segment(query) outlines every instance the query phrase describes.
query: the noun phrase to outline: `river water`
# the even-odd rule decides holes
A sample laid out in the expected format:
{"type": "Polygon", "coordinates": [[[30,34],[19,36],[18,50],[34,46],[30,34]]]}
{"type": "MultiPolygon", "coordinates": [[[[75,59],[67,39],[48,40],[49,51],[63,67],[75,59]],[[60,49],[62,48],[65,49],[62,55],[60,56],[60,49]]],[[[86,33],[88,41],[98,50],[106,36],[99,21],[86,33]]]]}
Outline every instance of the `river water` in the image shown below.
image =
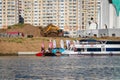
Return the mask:
{"type": "Polygon", "coordinates": [[[54,57],[45,57],[27,56],[5,56],[1,57],[0,58],[0,80],[120,80],[120,56],[72,56],[54,57]]]}

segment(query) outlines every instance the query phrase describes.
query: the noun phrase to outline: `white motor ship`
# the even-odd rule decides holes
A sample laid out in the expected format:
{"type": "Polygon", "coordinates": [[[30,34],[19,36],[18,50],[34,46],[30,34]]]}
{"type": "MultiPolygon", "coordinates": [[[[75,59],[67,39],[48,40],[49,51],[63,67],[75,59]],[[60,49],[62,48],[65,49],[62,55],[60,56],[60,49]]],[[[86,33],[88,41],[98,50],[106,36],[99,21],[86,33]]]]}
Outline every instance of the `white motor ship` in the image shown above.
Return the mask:
{"type": "Polygon", "coordinates": [[[76,44],[70,45],[70,49],[66,49],[62,54],[72,54],[70,55],[74,54],[89,55],[95,55],[93,54],[98,55],[96,54],[103,55],[107,55],[105,54],[109,55],[107,54],[113,55],[114,54],[119,55],[120,53],[120,41],[99,41],[92,39],[82,39],[84,40],[80,40],[79,43],[78,45],[78,43],[76,44]]]}

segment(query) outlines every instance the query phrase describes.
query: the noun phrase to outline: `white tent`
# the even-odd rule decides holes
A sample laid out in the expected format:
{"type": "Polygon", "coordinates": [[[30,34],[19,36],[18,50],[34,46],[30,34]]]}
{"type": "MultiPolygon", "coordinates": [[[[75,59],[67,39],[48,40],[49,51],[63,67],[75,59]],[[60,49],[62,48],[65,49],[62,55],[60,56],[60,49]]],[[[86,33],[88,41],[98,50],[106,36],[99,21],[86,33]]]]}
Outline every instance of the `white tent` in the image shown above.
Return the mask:
{"type": "Polygon", "coordinates": [[[56,48],[56,40],[53,40],[53,48],[56,48]]]}
{"type": "Polygon", "coordinates": [[[62,40],[60,40],[60,44],[61,48],[64,48],[64,41],[62,40]]]}
{"type": "Polygon", "coordinates": [[[70,46],[70,40],[66,40],[66,45],[68,50],[70,46]]]}

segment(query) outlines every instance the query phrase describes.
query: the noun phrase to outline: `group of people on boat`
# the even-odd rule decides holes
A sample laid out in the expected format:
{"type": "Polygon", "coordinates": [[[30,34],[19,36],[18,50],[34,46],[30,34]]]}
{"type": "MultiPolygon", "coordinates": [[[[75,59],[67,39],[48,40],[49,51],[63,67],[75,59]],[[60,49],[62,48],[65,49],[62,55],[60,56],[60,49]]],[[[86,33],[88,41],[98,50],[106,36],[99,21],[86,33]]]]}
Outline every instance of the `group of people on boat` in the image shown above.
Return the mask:
{"type": "Polygon", "coordinates": [[[56,47],[56,42],[54,39],[53,41],[51,40],[49,41],[48,48],[46,51],[45,48],[44,41],[41,45],[41,50],[39,54],[36,55],[45,56],[60,56],[64,54],[92,54],[90,53],[94,54],[92,53],[97,54],[101,54],[105,53],[104,54],[108,53],[112,54],[110,53],[116,53],[114,54],[120,53],[119,50],[120,52],[120,41],[99,41],[92,39],[84,39],[80,40],[66,40],[66,44],[64,46],[65,41],[61,40],[60,41],[60,47],[56,47]]]}
{"type": "Polygon", "coordinates": [[[46,51],[45,48],[44,42],[41,43],[41,51],[40,52],[36,54],[36,55],[40,56],[39,55],[42,56],[61,56],[63,51],[66,49],[68,49],[69,50],[71,45],[76,43],[80,41],[76,41],[72,40],[74,41],[66,40],[66,44],[65,46],[64,44],[65,42],[62,40],[60,40],[60,46],[58,49],[56,46],[56,42],[57,41],[53,40],[54,41],[50,40],[48,45],[48,49],[46,51]],[[41,54],[42,55],[40,55],[40,54],[41,54]]]}

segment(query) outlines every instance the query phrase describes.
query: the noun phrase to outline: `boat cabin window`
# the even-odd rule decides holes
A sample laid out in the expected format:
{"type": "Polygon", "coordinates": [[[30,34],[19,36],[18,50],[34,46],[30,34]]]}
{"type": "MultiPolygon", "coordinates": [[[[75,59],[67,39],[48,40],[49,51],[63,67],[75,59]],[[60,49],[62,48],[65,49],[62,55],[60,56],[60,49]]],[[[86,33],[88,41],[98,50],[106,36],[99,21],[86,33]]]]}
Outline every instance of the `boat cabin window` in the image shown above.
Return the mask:
{"type": "Polygon", "coordinates": [[[95,51],[93,52],[101,51],[101,48],[86,48],[88,49],[82,48],[77,48],[76,51],[95,51]]]}
{"type": "Polygon", "coordinates": [[[106,51],[120,51],[120,48],[106,48],[106,51]]]}
{"type": "Polygon", "coordinates": [[[99,41],[95,42],[81,42],[79,43],[85,45],[92,44],[94,45],[95,44],[101,44],[101,42],[99,41]]]}
{"type": "Polygon", "coordinates": [[[87,51],[92,51],[96,52],[97,51],[101,51],[101,48],[87,48],[87,51]]]}
{"type": "Polygon", "coordinates": [[[120,44],[120,41],[107,41],[106,44],[120,44]]]}
{"type": "Polygon", "coordinates": [[[88,50],[85,48],[74,48],[73,50],[76,52],[81,52],[82,51],[83,52],[88,50]]]}

